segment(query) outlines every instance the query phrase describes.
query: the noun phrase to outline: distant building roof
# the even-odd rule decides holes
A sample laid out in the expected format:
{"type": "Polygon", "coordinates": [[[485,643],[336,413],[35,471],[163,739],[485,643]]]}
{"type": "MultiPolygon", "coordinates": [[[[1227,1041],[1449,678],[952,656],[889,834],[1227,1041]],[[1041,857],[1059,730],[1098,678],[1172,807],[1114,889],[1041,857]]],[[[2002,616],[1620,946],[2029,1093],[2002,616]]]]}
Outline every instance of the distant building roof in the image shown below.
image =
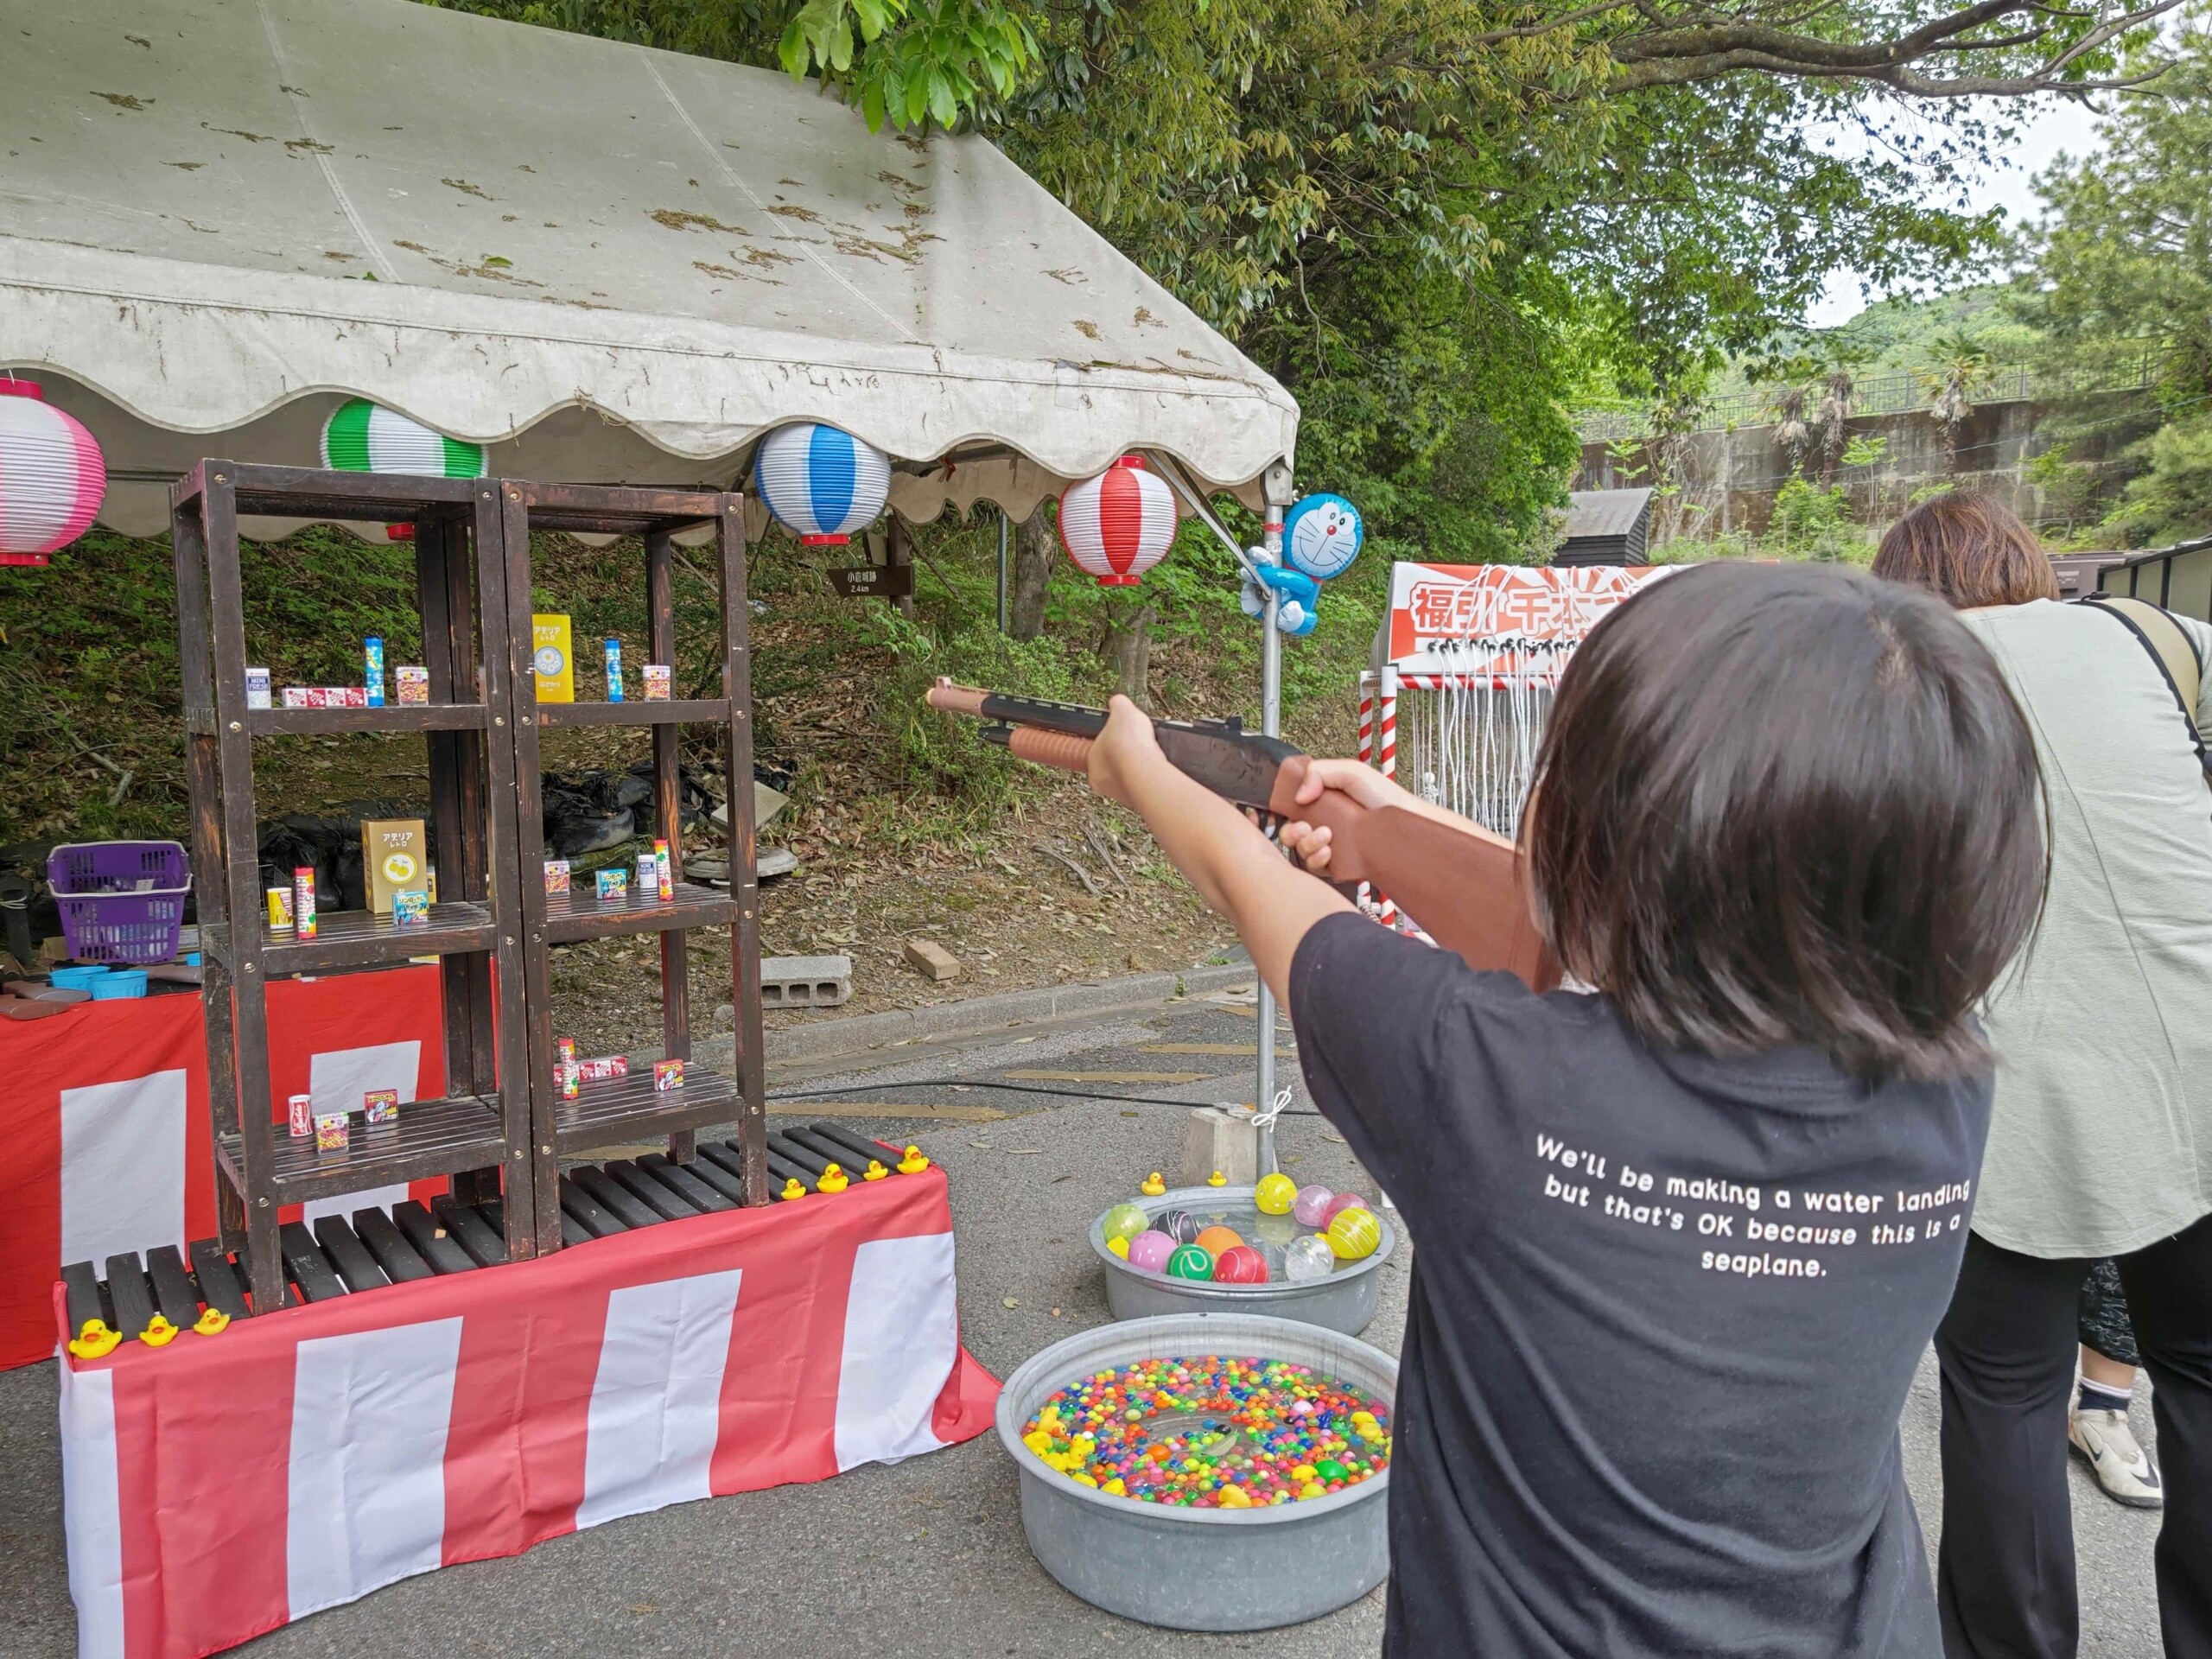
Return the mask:
{"type": "Polygon", "coordinates": [[[1556,565],[1634,564],[1645,563],[1653,489],[1639,488],[1570,492],[1564,539],[1551,561],[1556,565]]]}

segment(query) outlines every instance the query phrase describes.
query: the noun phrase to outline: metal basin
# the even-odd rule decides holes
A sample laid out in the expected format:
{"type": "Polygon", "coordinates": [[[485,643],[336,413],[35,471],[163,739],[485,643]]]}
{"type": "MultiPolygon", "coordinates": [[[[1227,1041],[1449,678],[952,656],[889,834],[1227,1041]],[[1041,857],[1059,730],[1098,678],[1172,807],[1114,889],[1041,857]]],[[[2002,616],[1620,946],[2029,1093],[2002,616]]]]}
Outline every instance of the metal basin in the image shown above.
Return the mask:
{"type": "MultiPolygon", "coordinates": [[[[1299,1283],[1279,1278],[1263,1285],[1232,1285],[1189,1281],[1143,1272],[1106,1249],[1103,1213],[1090,1225],[1090,1241],[1104,1269],[1109,1310],[1117,1320],[1191,1313],[1250,1314],[1295,1320],[1354,1336],[1363,1331],[1375,1317],[1379,1301],[1381,1268],[1395,1250],[1396,1235],[1386,1211],[1376,1211],[1382,1242],[1374,1254],[1357,1262],[1341,1262],[1327,1278],[1299,1283]]],[[[1182,1209],[1200,1218],[1229,1225],[1250,1242],[1265,1239],[1272,1227],[1291,1228],[1288,1217],[1262,1217],[1253,1204],[1253,1186],[1173,1188],[1160,1197],[1130,1198],[1155,1219],[1170,1210],[1182,1209]]]]}
{"type": "Polygon", "coordinates": [[[1173,1508],[1115,1496],[1077,1483],[1042,1463],[1020,1442],[1024,1426],[1053,1392],[1082,1376],[1147,1357],[1184,1358],[1205,1354],[1269,1358],[1304,1364],[1395,1409],[1395,1359],[1350,1336],[1291,1320],[1227,1313],[1151,1318],[1101,1326],[1073,1336],[1031,1357],[1004,1384],[995,1414],[997,1434],[1018,1467],[1024,1533],[1039,1564],[1070,1592],[1108,1611],[1147,1624],[1180,1630],[1227,1632],[1277,1628],[1316,1618],[1349,1604],[1382,1583],[1388,1572],[1386,1507],[1389,1471],[1351,1488],[1315,1499],[1243,1510],[1173,1508]]]}

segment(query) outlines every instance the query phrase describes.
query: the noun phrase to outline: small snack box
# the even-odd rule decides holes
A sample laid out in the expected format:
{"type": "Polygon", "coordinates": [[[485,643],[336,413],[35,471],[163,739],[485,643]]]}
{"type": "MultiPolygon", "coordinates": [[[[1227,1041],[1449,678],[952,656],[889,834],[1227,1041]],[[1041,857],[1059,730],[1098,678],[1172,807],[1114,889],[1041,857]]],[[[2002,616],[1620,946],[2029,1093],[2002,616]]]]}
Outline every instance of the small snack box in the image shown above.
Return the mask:
{"type": "Polygon", "coordinates": [[[393,671],[398,704],[405,706],[427,706],[429,702],[429,685],[427,667],[416,665],[397,665],[393,671]]]}
{"type": "Polygon", "coordinates": [[[570,867],[569,860],[558,858],[548,858],[543,864],[544,891],[550,898],[567,893],[570,886],[570,867]]]}
{"type": "Polygon", "coordinates": [[[315,706],[309,702],[309,694],[312,688],[288,687],[282,688],[282,706],[287,709],[296,709],[315,706]]]}
{"type": "Polygon", "coordinates": [[[315,1132],[315,1123],[311,1094],[296,1093],[289,1096],[288,1114],[289,1134],[293,1138],[304,1138],[315,1132]]]}
{"type": "Polygon", "coordinates": [[[596,894],[601,900],[625,899],[627,895],[628,885],[628,873],[618,868],[602,868],[595,873],[596,894]]]}
{"type": "Polygon", "coordinates": [[[658,852],[640,852],[637,856],[637,888],[640,897],[650,899],[660,898],[659,863],[658,852]]]}
{"type": "Polygon", "coordinates": [[[579,1067],[582,1079],[587,1081],[605,1081],[626,1077],[628,1070],[627,1057],[619,1055],[582,1060],[579,1067]]]}
{"type": "Polygon", "coordinates": [[[653,845],[657,867],[656,874],[658,898],[664,901],[672,900],[674,894],[674,878],[669,844],[665,839],[655,839],[653,845]]]}
{"type": "Polygon", "coordinates": [[[667,1058],[655,1061],[653,1070],[653,1085],[656,1092],[668,1092],[680,1090],[683,1086],[685,1062],[680,1058],[667,1058]]]}
{"type": "Polygon", "coordinates": [[[268,927],[273,931],[291,931],[294,925],[294,895],[290,889],[283,887],[270,887],[266,890],[265,898],[268,927]]]}
{"type": "Polygon", "coordinates": [[[644,700],[648,701],[669,701],[671,696],[672,670],[671,665],[647,664],[641,666],[644,700]]]}
{"type": "Polygon", "coordinates": [[[420,889],[404,889],[392,893],[392,919],[395,929],[423,928],[429,926],[430,901],[427,892],[420,889]]]}
{"type": "Polygon", "coordinates": [[[317,1150],[321,1152],[346,1150],[349,1145],[349,1115],[344,1111],[316,1113],[314,1120],[317,1150]]]}
{"type": "Polygon", "coordinates": [[[372,1128],[397,1124],[399,1113],[399,1100],[397,1090],[385,1089],[365,1091],[364,1108],[366,1124],[372,1128]]]}
{"type": "Polygon", "coordinates": [[[247,666],[245,671],[246,705],[249,709],[269,709],[271,706],[271,682],[269,670],[264,667],[247,666]]]}
{"type": "Polygon", "coordinates": [[[296,868],[294,879],[294,922],[296,939],[303,942],[317,938],[317,925],[315,896],[315,871],[311,866],[296,868]]]}

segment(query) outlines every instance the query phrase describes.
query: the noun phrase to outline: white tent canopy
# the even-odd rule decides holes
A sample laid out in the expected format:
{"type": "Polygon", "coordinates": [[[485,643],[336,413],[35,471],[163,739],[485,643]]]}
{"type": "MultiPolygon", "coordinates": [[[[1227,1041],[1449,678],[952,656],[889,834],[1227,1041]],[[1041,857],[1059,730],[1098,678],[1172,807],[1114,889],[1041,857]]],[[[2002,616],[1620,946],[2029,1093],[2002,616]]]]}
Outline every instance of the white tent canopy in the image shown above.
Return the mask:
{"type": "Polygon", "coordinates": [[[99,439],[114,476],[102,521],[134,534],[166,524],[166,480],[204,455],[315,466],[321,423],[343,397],[362,395],[452,436],[489,443],[493,473],[563,480],[728,485],[754,441],[776,424],[811,418],[842,426],[906,462],[892,502],[912,520],[987,498],[1024,517],[1041,494],[1141,446],[1167,451],[1205,482],[1256,499],[1260,476],[1293,452],[1298,408],[1286,391],[978,137],[874,135],[840,102],[768,72],[382,0],[0,0],[9,66],[0,129],[0,366],[35,380],[99,439]]]}

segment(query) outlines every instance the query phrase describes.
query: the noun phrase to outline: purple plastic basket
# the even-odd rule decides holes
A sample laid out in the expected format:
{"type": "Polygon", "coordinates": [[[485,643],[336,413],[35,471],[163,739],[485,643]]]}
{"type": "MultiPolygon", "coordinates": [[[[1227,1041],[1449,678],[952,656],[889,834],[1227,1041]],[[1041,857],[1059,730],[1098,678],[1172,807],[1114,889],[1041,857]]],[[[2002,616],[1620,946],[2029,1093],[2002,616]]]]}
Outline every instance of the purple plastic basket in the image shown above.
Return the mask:
{"type": "Polygon", "coordinates": [[[58,845],[48,856],[48,881],[60,909],[70,957],[84,963],[142,963],[167,962],[176,955],[191,877],[186,850],[176,842],[114,842],[58,845]]]}

